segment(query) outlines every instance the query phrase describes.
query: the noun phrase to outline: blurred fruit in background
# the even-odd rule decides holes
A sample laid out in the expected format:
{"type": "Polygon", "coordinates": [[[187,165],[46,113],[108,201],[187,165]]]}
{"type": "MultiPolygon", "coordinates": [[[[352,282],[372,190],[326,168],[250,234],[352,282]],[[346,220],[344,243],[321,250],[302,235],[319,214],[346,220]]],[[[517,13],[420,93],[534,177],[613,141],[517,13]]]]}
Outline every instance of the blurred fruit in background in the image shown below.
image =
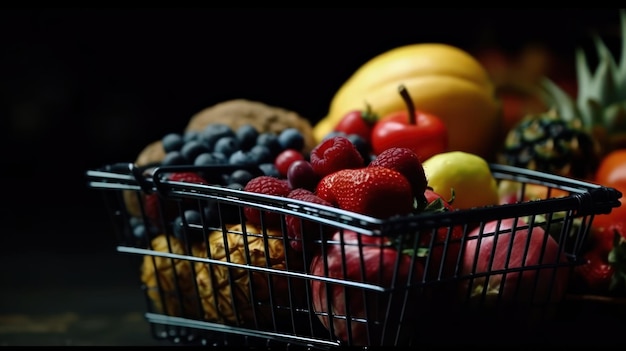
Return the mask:
{"type": "Polygon", "coordinates": [[[538,88],[543,77],[550,77],[565,91],[575,97],[577,87],[576,78],[574,72],[573,62],[564,59],[543,44],[537,43],[529,43],[516,51],[506,51],[497,47],[488,47],[478,50],[474,55],[485,68],[492,79],[496,88],[496,94],[502,104],[502,121],[500,134],[503,138],[510,129],[527,114],[542,112],[548,108],[541,96],[538,88]]]}
{"type": "Polygon", "coordinates": [[[616,149],[604,156],[596,171],[595,177],[595,181],[599,184],[626,190],[626,148],[622,149],[616,149]]]}
{"type": "Polygon", "coordinates": [[[417,110],[442,118],[447,127],[449,135],[449,149],[474,153],[489,159],[498,140],[500,117],[500,104],[495,97],[493,84],[483,66],[468,52],[458,47],[442,43],[420,43],[396,47],[372,58],[356,70],[343,84],[332,98],[328,114],[314,126],[314,136],[319,142],[328,135],[347,112],[361,108],[364,100],[379,117],[406,110],[406,104],[396,90],[399,85],[405,86],[417,110]]]}

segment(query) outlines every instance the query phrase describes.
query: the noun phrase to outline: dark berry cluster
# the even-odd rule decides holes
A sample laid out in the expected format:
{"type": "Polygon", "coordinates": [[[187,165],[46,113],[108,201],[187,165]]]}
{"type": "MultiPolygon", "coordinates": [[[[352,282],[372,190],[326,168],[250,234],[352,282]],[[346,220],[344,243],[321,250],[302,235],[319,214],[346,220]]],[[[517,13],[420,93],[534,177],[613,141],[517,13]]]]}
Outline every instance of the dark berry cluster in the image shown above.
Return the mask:
{"type": "MultiPolygon", "coordinates": [[[[160,166],[202,166],[239,165],[243,167],[227,172],[197,172],[210,184],[242,190],[250,180],[260,174],[252,172],[248,166],[256,167],[264,175],[284,178],[277,168],[275,161],[278,155],[287,150],[301,154],[304,147],[304,136],[297,128],[288,128],[277,134],[270,132],[259,132],[254,126],[247,124],[243,125],[236,130],[225,124],[210,124],[202,131],[189,131],[182,133],[168,133],[161,139],[165,154],[160,166]]],[[[165,218],[173,227],[173,234],[178,237],[186,236],[191,239],[202,236],[202,226],[220,227],[220,220],[237,222],[240,218],[227,218],[231,216],[239,216],[238,208],[216,201],[206,201],[201,211],[196,204],[184,209],[182,216],[177,213],[177,218],[165,218]]],[[[133,234],[139,238],[153,237],[160,231],[152,227],[161,222],[156,216],[149,216],[151,220],[148,225],[138,219],[131,222],[133,234]]],[[[145,208],[150,208],[148,203],[145,208]]]]}
{"type": "Polygon", "coordinates": [[[182,134],[176,133],[169,133],[162,138],[162,143],[166,155],[161,164],[165,166],[174,165],[193,165],[197,166],[216,165],[257,165],[265,174],[274,175],[278,174],[272,162],[281,151],[288,149],[302,150],[304,145],[304,136],[297,128],[288,128],[277,134],[270,132],[259,132],[253,125],[245,124],[234,131],[230,126],[223,124],[209,124],[206,128],[200,131],[188,131],[182,134]]]}

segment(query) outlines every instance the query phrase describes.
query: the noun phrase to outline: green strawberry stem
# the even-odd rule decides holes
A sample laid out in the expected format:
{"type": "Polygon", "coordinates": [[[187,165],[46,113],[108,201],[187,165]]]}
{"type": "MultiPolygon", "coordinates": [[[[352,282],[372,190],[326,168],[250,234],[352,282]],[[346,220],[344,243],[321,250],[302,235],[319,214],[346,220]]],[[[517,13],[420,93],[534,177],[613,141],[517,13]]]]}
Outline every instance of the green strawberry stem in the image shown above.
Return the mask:
{"type": "Polygon", "coordinates": [[[416,125],[417,123],[415,112],[415,107],[411,98],[405,86],[401,84],[399,87],[399,92],[408,108],[408,124],[411,125],[416,125]]]}
{"type": "Polygon", "coordinates": [[[378,116],[373,112],[370,104],[366,101],[365,102],[365,110],[362,111],[361,116],[361,117],[367,124],[372,125],[378,120],[378,116]]]}
{"type": "MultiPolygon", "coordinates": [[[[451,200],[447,201],[441,198],[438,198],[428,203],[424,197],[421,205],[416,209],[417,211],[414,215],[418,216],[421,214],[430,214],[434,213],[447,212],[448,210],[444,202],[451,204],[455,196],[453,188],[452,190],[451,200]]],[[[413,255],[414,253],[419,257],[426,257],[429,253],[429,249],[426,247],[418,247],[416,253],[411,243],[415,238],[414,234],[404,234],[396,237],[397,243],[400,243],[402,254],[409,255],[413,255]]]]}
{"type": "Polygon", "coordinates": [[[609,288],[609,293],[617,295],[623,295],[626,291],[626,241],[617,230],[614,230],[613,248],[608,255],[608,262],[616,269],[612,277],[609,288]]]}

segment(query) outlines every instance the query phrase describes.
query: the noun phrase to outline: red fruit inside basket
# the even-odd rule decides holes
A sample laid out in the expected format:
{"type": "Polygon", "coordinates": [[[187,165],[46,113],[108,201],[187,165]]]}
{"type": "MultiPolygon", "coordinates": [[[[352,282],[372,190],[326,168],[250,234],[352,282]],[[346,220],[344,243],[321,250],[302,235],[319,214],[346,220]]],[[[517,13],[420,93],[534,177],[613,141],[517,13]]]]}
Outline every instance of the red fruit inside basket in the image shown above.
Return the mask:
{"type": "MultiPolygon", "coordinates": [[[[161,215],[162,213],[166,222],[172,221],[179,213],[179,207],[176,201],[165,199],[160,199],[158,193],[152,193],[144,195],[144,209],[147,217],[155,226],[161,226],[161,215]]],[[[198,174],[193,172],[175,172],[167,175],[166,178],[171,181],[194,183],[208,185],[209,183],[202,177],[198,174]]],[[[193,205],[193,200],[189,199],[185,199],[182,206],[193,205]]]]}
{"type": "Polygon", "coordinates": [[[343,169],[323,177],[318,184],[315,191],[316,195],[341,209],[379,218],[388,218],[392,216],[410,214],[413,210],[414,200],[410,183],[400,172],[384,167],[364,167],[356,169],[343,169]]]}
{"type": "Polygon", "coordinates": [[[359,168],[364,166],[364,162],[363,158],[356,147],[348,138],[341,136],[334,136],[323,141],[313,148],[310,154],[310,162],[313,169],[320,177],[330,174],[343,169],[350,169],[359,168]]]}
{"type": "MultiPolygon", "coordinates": [[[[389,294],[381,294],[373,290],[327,282],[317,279],[312,279],[310,284],[312,305],[321,323],[332,331],[336,337],[352,346],[363,346],[372,343],[379,346],[383,333],[394,335],[389,340],[393,340],[399,330],[384,330],[387,324],[397,327],[400,319],[408,325],[417,316],[422,317],[418,299],[414,298],[403,299],[389,294]],[[401,317],[403,311],[408,313],[401,317]],[[350,318],[349,324],[346,317],[350,318]]],[[[401,297],[404,293],[403,287],[409,280],[415,284],[423,277],[423,268],[421,262],[412,259],[411,255],[406,255],[387,243],[385,237],[377,236],[363,235],[350,230],[342,230],[332,234],[323,254],[319,253],[314,255],[310,265],[311,275],[338,279],[347,281],[368,283],[384,287],[395,286],[401,297]]]]}
{"type": "MultiPolygon", "coordinates": [[[[243,189],[245,191],[269,195],[286,197],[291,190],[286,179],[281,179],[271,176],[258,176],[250,180],[243,189]]],[[[264,211],[250,207],[245,207],[244,212],[246,219],[252,224],[257,225],[261,225],[262,221],[266,226],[275,227],[280,226],[280,214],[276,212],[264,211]]]]}
{"type": "Polygon", "coordinates": [[[294,149],[286,149],[279,153],[274,160],[274,164],[280,175],[283,178],[287,177],[287,173],[290,165],[296,161],[305,159],[304,155],[300,152],[294,149]]]}
{"type": "Polygon", "coordinates": [[[392,147],[381,152],[375,159],[370,162],[369,166],[380,166],[393,169],[403,174],[410,182],[415,196],[420,196],[426,189],[427,185],[427,181],[424,169],[418,155],[411,148],[399,147],[392,147]]]}
{"type": "Polygon", "coordinates": [[[476,278],[467,281],[462,292],[464,296],[469,288],[472,293],[471,298],[478,302],[491,305],[495,304],[522,305],[531,302],[537,303],[558,302],[563,298],[568,284],[569,266],[556,268],[556,264],[564,263],[566,259],[555,239],[540,226],[529,227],[522,219],[505,218],[499,221],[495,220],[485,224],[483,230],[479,227],[468,234],[462,265],[462,274],[479,274],[476,278]],[[501,269],[508,272],[488,275],[480,275],[501,269]],[[546,265],[540,268],[531,268],[538,265],[546,265]]]}
{"type": "MultiPolygon", "coordinates": [[[[299,253],[305,248],[310,247],[306,244],[316,239],[320,239],[320,229],[323,236],[329,234],[332,229],[332,227],[322,225],[318,222],[309,220],[294,216],[285,216],[287,234],[290,240],[290,246],[299,253]]],[[[330,203],[320,198],[309,190],[299,188],[291,191],[288,196],[290,198],[303,201],[330,206],[330,203]]]]}
{"type": "Polygon", "coordinates": [[[287,179],[291,188],[294,189],[301,188],[306,189],[310,191],[314,191],[316,187],[319,182],[320,178],[317,174],[313,169],[309,161],[303,160],[295,160],[289,167],[287,174],[287,179]]]}

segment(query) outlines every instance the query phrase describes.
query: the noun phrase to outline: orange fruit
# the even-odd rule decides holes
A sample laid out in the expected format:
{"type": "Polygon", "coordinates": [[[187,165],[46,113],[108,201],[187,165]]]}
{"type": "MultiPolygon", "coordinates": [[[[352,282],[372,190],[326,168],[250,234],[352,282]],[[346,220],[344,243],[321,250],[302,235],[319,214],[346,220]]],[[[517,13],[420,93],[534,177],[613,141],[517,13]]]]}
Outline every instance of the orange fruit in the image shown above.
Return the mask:
{"type": "Polygon", "coordinates": [[[595,174],[595,182],[603,186],[626,189],[626,149],[616,149],[605,155],[601,160],[595,174]]]}

